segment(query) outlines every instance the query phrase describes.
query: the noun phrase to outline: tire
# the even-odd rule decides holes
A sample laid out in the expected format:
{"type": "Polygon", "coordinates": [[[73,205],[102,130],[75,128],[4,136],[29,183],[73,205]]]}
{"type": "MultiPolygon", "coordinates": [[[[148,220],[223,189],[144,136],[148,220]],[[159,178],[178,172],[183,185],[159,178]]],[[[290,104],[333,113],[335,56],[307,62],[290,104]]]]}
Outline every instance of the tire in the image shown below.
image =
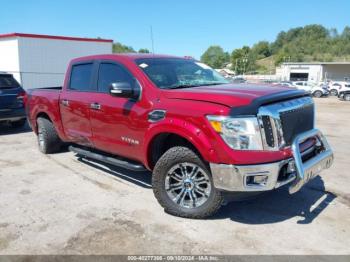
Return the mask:
{"type": "Polygon", "coordinates": [[[318,98],[322,97],[323,93],[322,92],[317,90],[317,92],[316,90],[313,94],[314,97],[318,98]]]}
{"type": "Polygon", "coordinates": [[[173,147],[163,154],[156,164],[153,171],[152,184],[154,194],[159,203],[167,213],[180,217],[200,219],[206,218],[211,216],[217,212],[223,203],[223,196],[221,192],[215,188],[213,182],[211,174],[206,164],[202,161],[198,155],[188,148],[184,147],[173,147]],[[176,186],[176,184],[181,184],[176,186]]]}
{"type": "Polygon", "coordinates": [[[37,119],[38,129],[38,137],[37,135],[39,149],[42,153],[47,154],[55,153],[59,151],[61,147],[62,143],[62,142],[58,136],[54,126],[51,121],[45,118],[39,118],[37,119]]]}
{"type": "Polygon", "coordinates": [[[350,94],[345,94],[344,97],[345,102],[346,101],[350,101],[350,94]]]}
{"type": "Polygon", "coordinates": [[[338,96],[338,91],[336,89],[332,89],[331,91],[330,89],[330,95],[333,96],[338,96]]]}
{"type": "Polygon", "coordinates": [[[15,128],[19,128],[23,127],[26,123],[26,119],[22,119],[20,120],[11,122],[11,126],[15,128]]]}

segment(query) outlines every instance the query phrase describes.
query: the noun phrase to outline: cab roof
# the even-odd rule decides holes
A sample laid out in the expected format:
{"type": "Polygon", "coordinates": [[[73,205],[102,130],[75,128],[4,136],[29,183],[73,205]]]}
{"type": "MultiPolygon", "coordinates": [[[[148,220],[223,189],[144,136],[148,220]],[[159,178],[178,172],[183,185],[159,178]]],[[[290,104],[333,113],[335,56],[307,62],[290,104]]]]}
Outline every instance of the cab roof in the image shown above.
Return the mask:
{"type": "Polygon", "coordinates": [[[190,59],[194,59],[192,58],[186,57],[182,57],[170,55],[157,54],[145,53],[119,53],[117,54],[105,54],[89,56],[81,57],[74,59],[73,62],[76,62],[89,60],[93,60],[116,59],[116,58],[124,60],[131,60],[133,61],[138,59],[155,58],[175,58],[190,59]]]}

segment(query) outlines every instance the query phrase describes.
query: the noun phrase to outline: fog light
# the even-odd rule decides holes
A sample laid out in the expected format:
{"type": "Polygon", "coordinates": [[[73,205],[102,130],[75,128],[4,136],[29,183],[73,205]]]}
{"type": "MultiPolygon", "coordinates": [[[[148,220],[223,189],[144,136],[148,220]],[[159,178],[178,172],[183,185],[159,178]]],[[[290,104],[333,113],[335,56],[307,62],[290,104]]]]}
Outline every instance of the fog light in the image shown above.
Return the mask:
{"type": "Polygon", "coordinates": [[[288,161],[287,172],[288,173],[292,173],[296,172],[295,161],[293,160],[289,162],[288,161]]]}
{"type": "Polygon", "coordinates": [[[259,175],[255,176],[249,176],[246,178],[246,182],[247,186],[264,186],[266,185],[268,180],[268,176],[264,175],[259,175]]]}

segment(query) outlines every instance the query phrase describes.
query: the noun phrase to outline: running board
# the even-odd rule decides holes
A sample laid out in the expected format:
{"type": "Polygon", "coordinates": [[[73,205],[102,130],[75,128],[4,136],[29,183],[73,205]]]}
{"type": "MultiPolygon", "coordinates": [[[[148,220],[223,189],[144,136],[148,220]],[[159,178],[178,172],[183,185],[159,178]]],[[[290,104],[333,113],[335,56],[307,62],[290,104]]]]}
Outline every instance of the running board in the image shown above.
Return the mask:
{"type": "Polygon", "coordinates": [[[141,164],[134,163],[123,160],[117,159],[103,154],[97,153],[80,148],[72,146],[69,146],[68,150],[82,156],[96,160],[116,166],[130,170],[135,171],[146,171],[147,169],[141,164]]]}

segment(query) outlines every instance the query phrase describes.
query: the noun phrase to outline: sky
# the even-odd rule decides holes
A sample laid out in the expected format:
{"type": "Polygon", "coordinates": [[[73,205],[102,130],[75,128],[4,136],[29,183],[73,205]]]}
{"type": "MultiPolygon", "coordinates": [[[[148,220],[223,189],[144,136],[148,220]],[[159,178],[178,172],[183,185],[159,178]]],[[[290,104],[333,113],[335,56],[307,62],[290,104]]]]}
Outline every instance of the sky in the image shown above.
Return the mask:
{"type": "Polygon", "coordinates": [[[85,37],[98,37],[110,39],[131,46],[135,49],[145,48],[152,49],[150,28],[153,28],[154,47],[155,53],[167,54],[183,56],[188,55],[197,58],[211,45],[219,45],[229,52],[244,45],[252,45],[261,40],[274,41],[280,31],[309,24],[321,24],[328,28],[336,28],[340,33],[346,25],[350,25],[350,0],[295,0],[291,1],[253,0],[238,1],[234,0],[109,0],[69,0],[46,1],[42,0],[0,0],[2,11],[0,17],[0,34],[13,32],[85,37]]]}

